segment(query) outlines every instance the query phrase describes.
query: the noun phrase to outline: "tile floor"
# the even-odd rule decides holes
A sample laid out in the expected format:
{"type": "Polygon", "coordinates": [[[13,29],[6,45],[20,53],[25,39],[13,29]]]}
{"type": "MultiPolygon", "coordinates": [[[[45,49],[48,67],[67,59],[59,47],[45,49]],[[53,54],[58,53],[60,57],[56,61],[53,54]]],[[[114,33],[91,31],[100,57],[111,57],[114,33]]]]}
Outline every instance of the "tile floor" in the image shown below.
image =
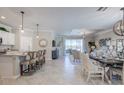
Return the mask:
{"type": "Polygon", "coordinates": [[[96,79],[92,79],[88,82],[86,82],[86,78],[82,75],[81,70],[81,64],[79,64],[73,65],[70,61],[68,57],[64,57],[66,58],[61,58],[57,60],[49,61],[48,61],[44,64],[42,68],[32,75],[30,76],[22,76],[15,80],[13,79],[4,79],[0,81],[0,84],[3,85],[103,85],[108,83],[103,82],[99,79],[95,80],[96,79]]]}

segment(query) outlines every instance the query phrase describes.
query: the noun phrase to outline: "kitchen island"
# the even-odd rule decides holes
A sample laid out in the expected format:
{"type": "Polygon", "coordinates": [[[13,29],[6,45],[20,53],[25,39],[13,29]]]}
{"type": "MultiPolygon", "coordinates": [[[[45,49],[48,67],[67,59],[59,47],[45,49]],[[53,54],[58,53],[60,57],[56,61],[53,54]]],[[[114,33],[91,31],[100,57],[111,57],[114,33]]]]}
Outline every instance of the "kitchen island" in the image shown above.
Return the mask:
{"type": "Polygon", "coordinates": [[[1,54],[0,57],[0,78],[11,78],[15,79],[19,77],[20,75],[20,62],[21,62],[20,58],[25,56],[25,54],[21,52],[15,51],[11,51],[13,52],[8,52],[5,54],[1,54]]]}

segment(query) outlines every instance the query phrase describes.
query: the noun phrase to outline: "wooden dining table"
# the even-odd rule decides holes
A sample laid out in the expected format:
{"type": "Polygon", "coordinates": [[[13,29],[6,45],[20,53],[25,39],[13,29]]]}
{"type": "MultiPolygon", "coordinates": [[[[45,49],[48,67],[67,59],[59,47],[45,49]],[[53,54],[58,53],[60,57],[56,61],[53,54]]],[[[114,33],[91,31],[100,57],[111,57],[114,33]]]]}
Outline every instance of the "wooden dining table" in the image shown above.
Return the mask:
{"type": "Polygon", "coordinates": [[[101,58],[90,56],[89,57],[89,58],[98,62],[99,62],[104,69],[104,73],[105,71],[104,76],[106,81],[110,84],[112,84],[112,69],[111,71],[112,68],[121,70],[122,72],[122,84],[124,84],[124,68],[123,70],[124,66],[124,59],[116,58],[111,59],[105,58],[101,58]],[[106,69],[106,68],[108,68],[107,72],[106,69]]]}

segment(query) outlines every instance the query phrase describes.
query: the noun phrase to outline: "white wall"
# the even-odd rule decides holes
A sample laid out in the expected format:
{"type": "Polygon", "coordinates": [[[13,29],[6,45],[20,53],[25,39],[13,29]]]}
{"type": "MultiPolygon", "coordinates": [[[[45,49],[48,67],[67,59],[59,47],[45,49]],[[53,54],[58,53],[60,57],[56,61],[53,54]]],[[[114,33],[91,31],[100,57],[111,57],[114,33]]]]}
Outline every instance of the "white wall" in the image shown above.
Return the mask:
{"type": "Polygon", "coordinates": [[[35,35],[33,38],[33,49],[35,50],[39,50],[46,49],[46,60],[51,60],[52,58],[52,40],[56,39],[54,38],[54,36],[55,38],[54,33],[50,32],[46,32],[44,31],[39,33],[39,38],[37,39],[35,35]],[[47,41],[47,46],[45,47],[44,48],[39,46],[39,41],[42,39],[46,39],[47,41]]]}
{"type": "Polygon", "coordinates": [[[14,49],[16,49],[20,51],[27,51],[32,50],[32,48],[33,40],[32,42],[33,36],[33,31],[30,29],[25,29],[24,33],[20,33],[22,32],[19,30],[14,31],[15,33],[15,44],[14,49]],[[27,42],[27,43],[25,46],[24,43],[25,43],[27,42]],[[30,48],[30,49],[27,48],[31,47],[30,48]],[[28,46],[28,44],[29,44],[29,45],[28,46]]]}
{"type": "Polygon", "coordinates": [[[39,39],[36,38],[36,33],[30,29],[25,29],[25,32],[23,33],[22,34],[19,30],[15,31],[16,35],[16,44],[15,49],[17,49],[21,51],[22,51],[21,45],[23,47],[21,44],[22,44],[22,41],[20,41],[24,39],[21,39],[22,37],[27,38],[25,37],[32,39],[32,50],[39,50],[46,49],[47,51],[46,55],[46,59],[51,60],[51,57],[52,53],[51,55],[52,47],[52,40],[56,38],[54,38],[55,36],[53,35],[55,34],[49,31],[43,31],[39,33],[39,39]],[[48,43],[47,47],[43,48],[39,46],[39,40],[42,40],[40,39],[45,39],[49,42],[48,43]]]}

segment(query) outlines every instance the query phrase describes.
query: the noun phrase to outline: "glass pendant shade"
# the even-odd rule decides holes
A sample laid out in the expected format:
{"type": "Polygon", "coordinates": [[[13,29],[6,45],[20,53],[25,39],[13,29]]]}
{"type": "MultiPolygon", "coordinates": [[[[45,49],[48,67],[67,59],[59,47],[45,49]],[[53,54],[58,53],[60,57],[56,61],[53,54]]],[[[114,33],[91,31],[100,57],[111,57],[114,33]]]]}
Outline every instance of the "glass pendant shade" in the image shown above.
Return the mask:
{"type": "Polygon", "coordinates": [[[37,35],[36,38],[39,38],[39,35],[37,35]]]}
{"type": "Polygon", "coordinates": [[[118,21],[114,26],[113,29],[115,33],[116,34],[120,36],[124,36],[124,21],[122,20],[118,21]]]}
{"type": "Polygon", "coordinates": [[[123,16],[122,20],[120,20],[114,24],[116,25],[113,26],[113,30],[116,35],[120,36],[124,36],[124,8],[119,9],[122,11],[123,11],[123,16]]]}
{"type": "Polygon", "coordinates": [[[24,33],[24,31],[25,30],[21,29],[21,32],[24,33]]]}
{"type": "Polygon", "coordinates": [[[24,13],[23,11],[19,12],[22,14],[22,26],[21,24],[22,28],[21,26],[21,32],[24,33],[24,27],[23,23],[24,19],[23,17],[24,13]]]}

